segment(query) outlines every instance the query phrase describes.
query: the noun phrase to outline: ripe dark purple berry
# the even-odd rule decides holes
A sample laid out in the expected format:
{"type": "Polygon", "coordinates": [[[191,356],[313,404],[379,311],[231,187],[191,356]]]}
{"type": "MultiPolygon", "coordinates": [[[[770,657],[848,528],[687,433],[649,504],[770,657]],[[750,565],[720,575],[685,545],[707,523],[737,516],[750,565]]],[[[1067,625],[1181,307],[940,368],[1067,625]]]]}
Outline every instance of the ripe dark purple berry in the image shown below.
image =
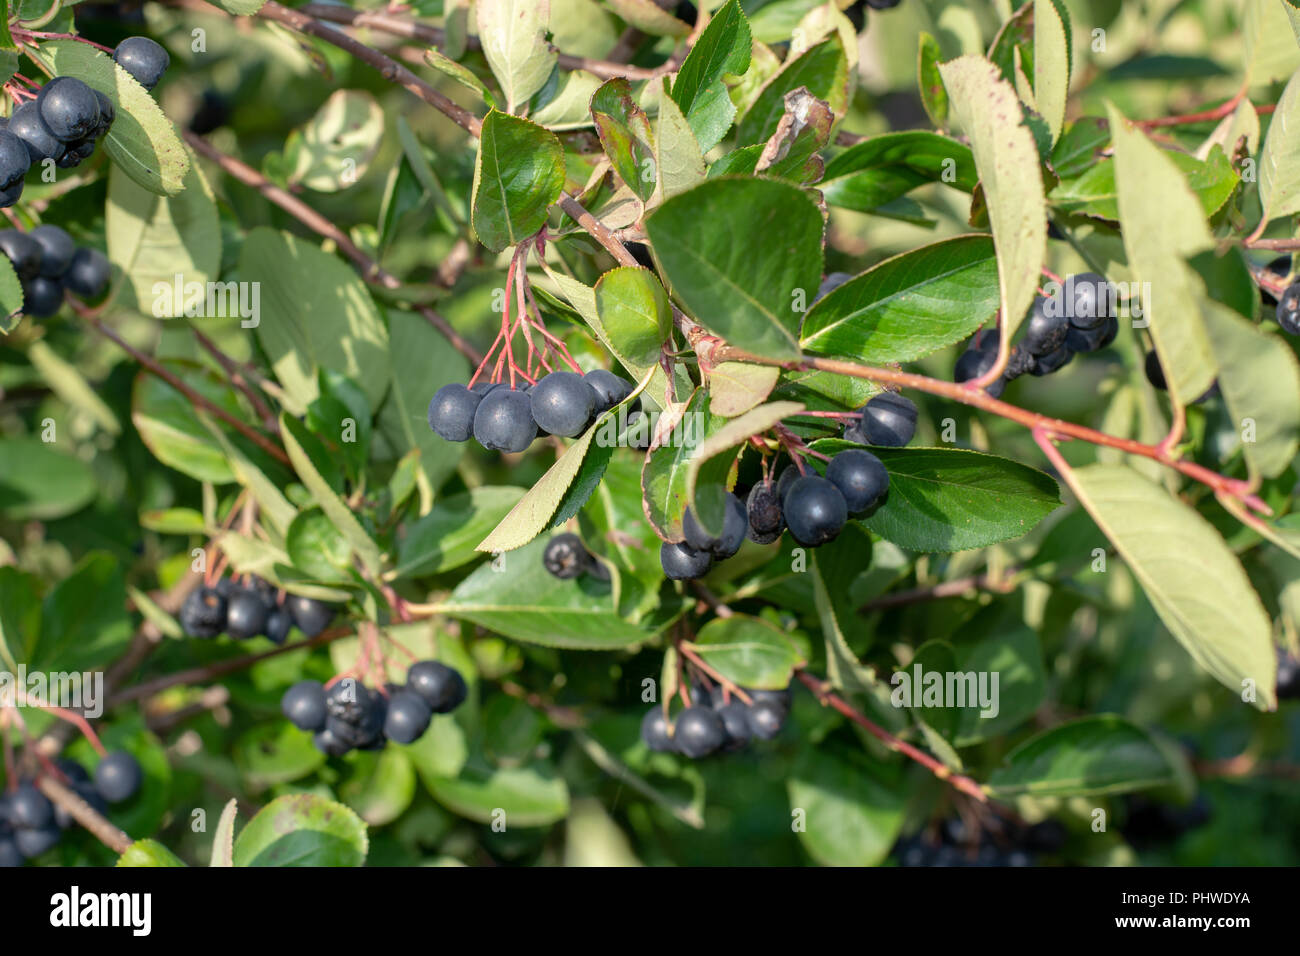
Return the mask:
{"type": "Polygon", "coordinates": [[[1158,354],[1153,350],[1146,354],[1144,362],[1144,370],[1147,378],[1151,385],[1161,391],[1167,390],[1168,384],[1158,354]]]}
{"type": "Polygon", "coordinates": [[[24,141],[8,128],[0,128],[0,189],[7,189],[22,181],[30,167],[31,159],[24,141]]]}
{"type": "MultiPolygon", "coordinates": [[[[856,425],[849,428],[864,437],[867,444],[890,447],[901,447],[910,443],[915,433],[918,417],[917,406],[909,399],[895,392],[882,392],[871,399],[859,410],[862,416],[856,425]]],[[[862,441],[855,437],[848,440],[862,441]]]]}
{"type": "Polygon", "coordinates": [[[726,737],[725,748],[730,751],[742,749],[752,737],[752,730],[747,716],[748,708],[738,699],[733,698],[731,702],[717,708],[716,712],[723,725],[726,737]]]}
{"type": "Polygon", "coordinates": [[[334,617],[335,609],[332,605],[316,599],[303,596],[290,594],[286,598],[284,606],[290,615],[294,623],[307,637],[314,637],[324,631],[334,617]]]}
{"type": "Polygon", "coordinates": [[[103,137],[110,129],[115,119],[116,109],[112,100],[102,91],[94,90],[100,109],[100,122],[93,134],[95,138],[103,137]]]}
{"type": "Polygon", "coordinates": [[[584,374],[583,379],[591,388],[596,399],[594,411],[598,415],[621,403],[633,390],[633,384],[610,371],[602,368],[598,368],[584,374]]]}
{"type": "Polygon", "coordinates": [[[19,279],[31,279],[39,274],[42,264],[42,246],[28,234],[15,229],[0,230],[0,250],[10,261],[19,279]]]}
{"type": "Polygon", "coordinates": [[[63,285],[59,280],[37,276],[22,282],[24,299],[23,312],[36,318],[47,318],[57,314],[63,303],[63,285]]]}
{"type": "Polygon", "coordinates": [[[725,559],[735,555],[743,542],[747,528],[747,518],[744,504],[734,494],[725,493],[724,522],[722,530],[718,535],[709,534],[698,521],[689,507],[685,510],[683,521],[683,531],[687,544],[698,551],[707,551],[716,559],[725,559]]]}
{"type": "Polygon", "coordinates": [[[1009,382],[1027,373],[1032,373],[1036,367],[1036,357],[1021,344],[1016,344],[1011,350],[1004,373],[1005,380],[1009,382]]]}
{"type": "Polygon", "coordinates": [[[788,712],[777,703],[770,700],[756,699],[747,712],[748,721],[753,736],[759,739],[768,740],[772,739],[778,735],[786,719],[788,712]]]}
{"type": "Polygon", "coordinates": [[[675,748],[669,725],[661,706],[655,705],[645,715],[641,723],[640,734],[643,741],[650,750],[658,752],[672,752],[675,748]]]}
{"type": "Polygon", "coordinates": [[[98,297],[107,286],[111,275],[111,266],[108,259],[96,249],[82,247],[75,253],[63,278],[65,288],[83,299],[92,300],[98,297]]]}
{"type": "Polygon", "coordinates": [[[9,795],[9,820],[16,829],[39,829],[49,825],[53,822],[54,808],[50,800],[29,781],[24,781],[9,795]]]}
{"type": "Polygon", "coordinates": [[[292,685],[283,695],[281,701],[281,712],[292,724],[302,730],[312,732],[322,730],[328,715],[326,703],[326,690],[319,681],[305,680],[292,685]]]}
{"type": "Polygon", "coordinates": [[[227,602],[226,632],[232,638],[238,640],[247,640],[262,634],[266,625],[268,613],[266,606],[260,595],[250,589],[238,588],[232,593],[227,602]]]}
{"type": "Polygon", "coordinates": [[[186,635],[197,638],[212,638],[225,631],[227,604],[226,599],[214,588],[200,586],[189,593],[184,601],[179,614],[179,622],[186,635]]]}
{"type": "Polygon", "coordinates": [[[283,608],[275,606],[268,611],[263,632],[265,636],[275,644],[280,645],[285,643],[292,627],[292,619],[288,611],[283,608]]]}
{"type": "Polygon", "coordinates": [[[1030,371],[1032,375],[1041,377],[1057,371],[1073,360],[1074,354],[1062,339],[1062,344],[1054,350],[1046,353],[1036,355],[1034,368],[1030,371]]]}
{"type": "Polygon", "coordinates": [[[14,835],[14,841],[19,852],[28,859],[32,859],[41,855],[56,846],[62,834],[55,822],[51,821],[47,826],[34,829],[16,829],[14,835]]]}
{"type": "Polygon", "coordinates": [[[462,675],[456,670],[436,660],[426,660],[413,663],[407,672],[407,688],[419,694],[430,706],[434,713],[449,713],[461,705],[469,693],[462,675]]]}
{"type": "Polygon", "coordinates": [[[712,557],[709,552],[695,549],[685,542],[666,542],[661,545],[660,554],[661,565],[666,576],[672,580],[689,580],[703,577],[712,565],[712,557]]]}
{"type": "Polygon", "coordinates": [[[1065,347],[1074,354],[1098,351],[1113,342],[1118,333],[1118,319],[1112,316],[1101,320],[1098,324],[1086,329],[1077,328],[1072,325],[1066,338],[1065,347]]]}
{"type": "Polygon", "coordinates": [[[583,377],[572,372],[556,371],[548,374],[539,380],[530,392],[530,408],[532,417],[538,428],[550,434],[565,437],[574,437],[582,433],[590,420],[597,401],[596,393],[583,377]]]}
{"type": "Polygon", "coordinates": [[[111,804],[121,803],[133,797],[138,791],[143,779],[141,767],[133,755],[125,751],[111,751],[102,758],[95,769],[94,781],[96,790],[104,800],[111,804]]]}
{"type": "Polygon", "coordinates": [[[1282,330],[1291,335],[1300,335],[1300,282],[1296,282],[1287,287],[1279,299],[1276,308],[1276,318],[1282,330]]]}
{"type": "Polygon", "coordinates": [[[848,508],[844,496],[832,482],[818,476],[807,475],[794,482],[785,500],[784,514],[787,525],[796,541],[805,546],[816,547],[834,540],[843,528],[848,518],[848,508]]]}
{"type": "Polygon", "coordinates": [[[334,734],[329,728],[316,732],[313,737],[313,743],[316,749],[329,756],[344,756],[352,749],[351,745],[344,740],[334,734]]]}
{"type": "Polygon", "coordinates": [[[113,52],[113,60],[148,90],[152,90],[159,81],[169,65],[169,56],[164,48],[150,38],[139,36],[133,36],[122,40],[113,52]]]}
{"type": "Polygon", "coordinates": [[[1279,645],[1277,653],[1276,692],[1277,697],[1283,700],[1300,698],[1300,660],[1279,645]]]}
{"type": "Polygon", "coordinates": [[[428,703],[421,695],[412,690],[402,689],[393,694],[389,701],[384,726],[384,733],[390,739],[399,744],[410,744],[425,733],[433,716],[433,712],[428,703]]]}
{"type": "Polygon", "coordinates": [[[67,270],[76,251],[75,243],[66,231],[57,226],[46,224],[32,229],[28,235],[40,246],[41,252],[40,276],[53,279],[60,278],[67,270]]]}
{"type": "Polygon", "coordinates": [[[1065,285],[1067,317],[1070,325],[1077,329],[1091,329],[1101,325],[1107,320],[1115,317],[1114,289],[1105,278],[1095,273],[1090,272],[1068,276],[1065,285]]]}
{"type": "Polygon", "coordinates": [[[15,834],[11,831],[0,825],[0,868],[9,868],[21,866],[24,861],[24,857],[16,842],[15,834]]]}
{"type": "Polygon", "coordinates": [[[726,742],[726,733],[722,720],[715,711],[707,707],[695,706],[684,709],[677,717],[673,739],[678,752],[692,759],[697,759],[708,755],[718,750],[726,742]]]}
{"type": "Polygon", "coordinates": [[[475,414],[484,394],[470,389],[459,383],[450,383],[441,387],[430,401],[427,412],[427,420],[430,428],[443,439],[455,442],[467,441],[473,433],[475,414]]]}
{"type": "Polygon", "coordinates": [[[1036,356],[1044,356],[1055,351],[1062,346],[1069,329],[1069,320],[1066,315],[1063,303],[1058,299],[1049,299],[1039,295],[1035,300],[1025,326],[1023,343],[1027,350],[1036,356]]]}
{"type": "Polygon", "coordinates": [[[22,141],[26,148],[31,164],[36,164],[48,159],[57,160],[62,157],[66,147],[49,129],[41,118],[35,100],[30,100],[15,108],[7,128],[22,141]]]}
{"type": "Polygon", "coordinates": [[[882,462],[874,455],[862,449],[846,449],[833,457],[826,467],[826,478],[843,494],[849,514],[864,513],[878,502],[889,489],[889,475],[882,462]]]}
{"type": "Polygon", "coordinates": [[[592,557],[585,547],[581,539],[576,534],[562,533],[551,538],[546,545],[543,556],[544,567],[552,575],[563,580],[573,579],[580,576],[591,566],[592,557]]]}
{"type": "Polygon", "coordinates": [[[52,79],[41,88],[36,100],[37,110],[46,126],[57,139],[66,144],[85,139],[95,131],[101,119],[99,103],[94,91],[81,80],[68,76],[59,76],[52,79]]]}
{"type": "Polygon", "coordinates": [[[529,394],[521,389],[499,388],[487,394],[478,405],[474,418],[473,435],[482,446],[490,450],[514,453],[525,451],[537,436],[537,425],[532,416],[529,394]]]}

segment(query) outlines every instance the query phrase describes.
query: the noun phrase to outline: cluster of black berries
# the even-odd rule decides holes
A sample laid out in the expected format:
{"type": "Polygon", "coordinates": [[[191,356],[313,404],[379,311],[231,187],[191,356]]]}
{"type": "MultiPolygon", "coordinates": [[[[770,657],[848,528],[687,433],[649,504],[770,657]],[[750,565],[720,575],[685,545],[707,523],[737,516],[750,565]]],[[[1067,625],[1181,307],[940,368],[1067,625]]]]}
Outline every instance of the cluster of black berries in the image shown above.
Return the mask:
{"type": "Polygon", "coordinates": [[[869,513],[884,497],[889,487],[889,475],[878,457],[863,449],[847,449],[834,456],[827,465],[825,477],[801,473],[797,465],[786,466],[777,482],[760,482],[751,488],[744,503],[734,494],[726,494],[726,511],[722,533],[714,536],[703,529],[689,507],[683,516],[684,541],[661,544],[660,557],[665,576],[674,580],[688,580],[703,577],[717,560],[725,560],[737,552],[746,536],[761,546],[777,540],[786,527],[801,546],[816,547],[834,541],[850,517],[869,513]]]}
{"type": "Polygon", "coordinates": [[[678,753],[695,760],[717,752],[733,752],[744,748],[752,739],[771,740],[778,735],[789,715],[793,698],[789,687],[780,691],[743,689],[752,702],[747,705],[737,696],[727,694],[722,687],[704,688],[697,685],[692,694],[692,705],[679,712],[674,723],[668,721],[661,706],[657,705],[647,712],[641,724],[641,739],[653,751],[678,753]]]}
{"type": "MultiPolygon", "coordinates": [[[[93,155],[97,140],[107,134],[116,117],[113,101],[105,94],[70,76],[58,76],[46,83],[33,98],[18,105],[7,120],[0,119],[0,207],[12,206],[21,197],[25,177],[32,165],[52,159],[59,168],[74,168],[93,155]]],[[[138,36],[124,39],[114,51],[113,60],[149,90],[156,84],[169,64],[169,58],[164,49],[151,39],[138,36]]]]}
{"type": "Polygon", "coordinates": [[[388,684],[382,691],[369,688],[355,678],[339,680],[328,687],[316,681],[304,680],[290,687],[282,697],[281,710],[285,717],[298,728],[314,734],[313,741],[318,750],[330,756],[342,756],[353,750],[379,750],[390,740],[400,744],[410,744],[423,735],[428,728],[434,714],[450,713],[463,703],[468,693],[465,681],[457,670],[435,660],[423,660],[410,665],[405,685],[388,684]]]}
{"type": "Polygon", "coordinates": [[[554,536],[549,540],[543,554],[543,565],[550,574],[562,580],[569,580],[588,574],[602,580],[607,580],[609,575],[603,564],[588,551],[578,535],[566,532],[554,536]]]}
{"type": "MultiPolygon", "coordinates": [[[[995,398],[1000,396],[1009,382],[1027,373],[1038,377],[1059,371],[1078,354],[1097,351],[1111,344],[1118,334],[1118,319],[1115,314],[1113,289],[1104,278],[1093,272],[1067,276],[1061,296],[1036,297],[1019,343],[1013,347],[1002,376],[986,388],[988,394],[995,398]]],[[[954,380],[962,382],[978,379],[993,368],[997,360],[998,344],[996,336],[976,334],[956,362],[954,380]]]]}
{"type": "Polygon", "coordinates": [[[248,576],[244,585],[232,578],[223,578],[213,588],[202,585],[189,593],[180,610],[179,621],[187,636],[198,638],[213,638],[223,633],[237,640],[246,640],[262,635],[277,644],[283,644],[294,624],[309,638],[318,635],[329,625],[335,613],[335,607],[316,599],[284,593],[260,578],[248,576]]]}
{"type": "Polygon", "coordinates": [[[470,388],[456,382],[441,387],[430,402],[427,415],[430,428],[446,441],[464,442],[473,437],[486,449],[505,452],[523,452],[541,432],[563,437],[574,437],[583,433],[595,417],[621,403],[634,389],[630,382],[604,369],[597,369],[581,375],[564,371],[551,372],[532,385],[511,386],[505,383],[480,382],[470,388]]]}
{"type": "Polygon", "coordinates": [[[65,290],[87,300],[96,299],[107,287],[111,274],[111,267],[107,258],[97,250],[87,247],[78,247],[66,231],[55,225],[40,225],[28,232],[11,229],[0,230],[0,252],[8,258],[21,282],[24,298],[23,313],[40,318],[47,318],[56,314],[63,304],[65,290]]]}
{"type": "MultiPolygon", "coordinates": [[[[30,780],[19,780],[15,789],[0,796],[0,867],[21,865],[24,859],[34,858],[53,848],[59,841],[62,832],[75,822],[67,811],[54,805],[30,780]]],[[[138,792],[143,776],[135,757],[123,750],[106,753],[97,766],[93,780],[80,764],[70,760],[60,760],[56,765],[68,787],[100,814],[106,812],[107,804],[118,804],[130,799],[138,792]]]]}
{"type": "Polygon", "coordinates": [[[991,817],[979,832],[971,832],[960,819],[945,820],[933,833],[900,838],[894,849],[894,856],[901,867],[1019,867],[1036,865],[1039,855],[1059,852],[1065,844],[1068,834],[1066,828],[1058,821],[1049,819],[1032,826],[991,817]]]}

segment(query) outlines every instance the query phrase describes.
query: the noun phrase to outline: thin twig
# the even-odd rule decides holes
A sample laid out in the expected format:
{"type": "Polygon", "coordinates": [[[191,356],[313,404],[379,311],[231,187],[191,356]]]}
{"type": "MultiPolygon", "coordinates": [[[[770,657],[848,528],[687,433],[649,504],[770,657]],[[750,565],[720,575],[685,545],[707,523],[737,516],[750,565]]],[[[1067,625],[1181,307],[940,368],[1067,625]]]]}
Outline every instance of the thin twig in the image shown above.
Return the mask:
{"type": "Polygon", "coordinates": [[[119,855],[125,852],[133,842],[127,834],[100,814],[76,793],[56,780],[50,774],[43,774],[38,778],[37,786],[54,804],[65,810],[68,814],[109,848],[119,855]]]}

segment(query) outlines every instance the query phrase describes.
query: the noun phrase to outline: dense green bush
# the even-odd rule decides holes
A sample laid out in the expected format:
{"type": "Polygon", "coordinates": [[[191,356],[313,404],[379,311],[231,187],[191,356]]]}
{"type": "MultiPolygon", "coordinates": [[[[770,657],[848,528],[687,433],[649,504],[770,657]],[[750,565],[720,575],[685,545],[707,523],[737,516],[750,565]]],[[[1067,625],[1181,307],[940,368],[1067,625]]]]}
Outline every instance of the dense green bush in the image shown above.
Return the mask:
{"type": "Polygon", "coordinates": [[[7,114],[31,101],[0,139],[8,231],[0,246],[0,731],[5,741],[0,863],[165,864],[1297,864],[1297,628],[1299,617],[1300,286],[1290,286],[1300,200],[1300,8],[1283,0],[949,2],[539,0],[417,0],[409,5],[21,0],[0,37],[7,114]],[[71,699],[58,675],[83,675],[97,699],[71,699]],[[98,251],[113,265],[107,290],[94,284],[98,251]]]}

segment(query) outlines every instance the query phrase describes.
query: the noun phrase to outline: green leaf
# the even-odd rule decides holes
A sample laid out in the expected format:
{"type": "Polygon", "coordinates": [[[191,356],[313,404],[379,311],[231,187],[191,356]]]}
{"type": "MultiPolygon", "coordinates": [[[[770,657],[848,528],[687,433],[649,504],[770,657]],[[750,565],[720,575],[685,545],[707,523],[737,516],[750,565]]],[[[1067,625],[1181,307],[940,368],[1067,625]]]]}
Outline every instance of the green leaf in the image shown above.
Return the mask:
{"type": "Polygon", "coordinates": [[[929,182],[944,182],[966,192],[972,192],[979,181],[970,147],[940,134],[917,130],[882,134],[862,141],[834,157],[827,165],[822,188],[828,203],[834,206],[868,212],[895,200],[916,187],[929,182]]]}
{"type": "Polygon", "coordinates": [[[1029,627],[1019,626],[1009,631],[1000,630],[974,643],[956,645],[956,670],[965,673],[997,675],[998,682],[996,691],[997,715],[984,717],[979,706],[968,706],[962,710],[953,742],[956,746],[966,746],[1006,734],[1035,713],[1047,693],[1047,676],[1042,657],[1042,648],[1038,637],[1029,627]]]}
{"type": "Polygon", "coordinates": [[[1241,694],[1247,682],[1254,682],[1260,707],[1273,708],[1276,662],[1271,639],[1271,623],[1237,558],[1210,523],[1195,510],[1126,466],[1098,464],[1072,470],[1065,476],[1073,491],[1141,584],[1162,622],[1199,664],[1235,694],[1241,694]]]}
{"type": "MultiPolygon", "coordinates": [[[[686,487],[688,469],[692,458],[709,435],[723,427],[727,420],[711,416],[709,392],[696,389],[684,405],[675,411],[680,413],[671,430],[661,438],[660,444],[648,452],[642,470],[641,484],[645,515],[664,541],[680,541],[683,537],[681,524],[684,512],[690,501],[686,487]]],[[[660,429],[666,427],[662,417],[656,427],[660,429]]]]}
{"type": "MultiPolygon", "coordinates": [[[[188,398],[169,384],[143,370],[136,376],[132,396],[132,420],[143,442],[159,461],[198,480],[224,484],[236,479],[222,448],[214,446],[211,433],[197,410],[188,398]]],[[[184,383],[216,406],[240,417],[237,394],[214,372],[186,362],[169,361],[162,364],[184,383]]]]}
{"type": "MultiPolygon", "coordinates": [[[[602,84],[601,78],[585,70],[577,69],[562,75],[557,71],[552,74],[559,86],[553,95],[532,113],[533,121],[553,131],[567,131],[591,126],[590,104],[593,96],[602,84]]],[[[543,97],[552,89],[549,83],[542,92],[543,97]]]]}
{"type": "Polygon", "coordinates": [[[352,550],[348,542],[322,510],[313,509],[300,512],[289,526],[285,541],[285,548],[295,568],[314,579],[332,583],[343,583],[350,580],[349,569],[352,550]]]}
{"type": "Polygon", "coordinates": [[[1266,333],[1219,302],[1204,300],[1201,304],[1205,326],[1216,356],[1219,371],[1217,380],[1242,445],[1243,453],[1253,475],[1275,478],[1292,466],[1300,446],[1300,369],[1294,353],[1281,338],[1266,333]]]}
{"type": "Polygon", "coordinates": [[[602,146],[616,173],[633,192],[643,201],[649,200],[655,191],[657,182],[657,160],[655,142],[647,116],[633,98],[629,81],[622,77],[615,77],[603,84],[591,97],[591,111],[594,124],[602,146]]]}
{"type": "Polygon", "coordinates": [[[1300,70],[1286,84],[1270,123],[1258,161],[1258,186],[1263,219],[1267,220],[1300,213],[1300,173],[1293,158],[1300,149],[1300,70]]]}
{"type": "Polygon", "coordinates": [[[280,420],[283,443],[296,472],[316,502],[355,552],[365,567],[372,575],[378,573],[382,561],[378,546],[356,517],[352,508],[338,496],[322,476],[304,449],[305,428],[300,422],[283,413],[280,420]]]}
{"type": "Polygon", "coordinates": [[[562,148],[555,134],[535,124],[492,109],[483,122],[472,190],[473,227],[480,242],[493,251],[498,252],[538,232],[546,220],[548,207],[559,199],[565,180],[562,148]]]}
{"type": "Polygon", "coordinates": [[[221,263],[221,233],[214,197],[198,166],[191,164],[185,175],[183,191],[168,199],[140,186],[117,165],[110,174],[105,226],[109,259],[123,270],[126,290],[137,310],[160,318],[184,315],[188,311],[210,318],[238,314],[233,282],[211,300],[226,307],[209,310],[207,282],[217,279],[221,263]]]}
{"type": "MultiPolygon", "coordinates": [[[[1072,214],[1093,216],[1115,221],[1119,220],[1118,192],[1115,180],[1115,162],[1109,158],[1093,166],[1076,179],[1064,180],[1053,188],[1048,198],[1055,207],[1072,214]]],[[[1213,149],[1205,162],[1185,153],[1168,150],[1165,154],[1186,176],[1188,185],[1196,195],[1206,216],[1215,214],[1231,196],[1241,181],[1222,149],[1213,149]]]]}
{"type": "Polygon", "coordinates": [[[1038,151],[1029,128],[1022,123],[1022,108],[1013,89],[987,60],[967,55],[939,66],[956,117],[969,138],[986,201],[997,255],[1002,308],[1002,338],[1009,344],[1031,305],[1041,278],[1040,269],[1046,254],[1046,211],[1038,151]]]}
{"type": "Polygon", "coordinates": [[[752,43],[748,22],[737,0],[730,0],[724,6],[714,12],[708,25],[698,38],[683,62],[672,87],[672,98],[681,109],[705,152],[718,143],[730,125],[735,112],[722,81],[724,74],[741,75],[749,68],[752,43]],[[709,104],[724,102],[731,109],[726,110],[709,104]]]}
{"type": "Polygon", "coordinates": [[[700,324],[737,347],[768,358],[793,359],[800,355],[796,338],[802,316],[797,307],[811,298],[820,282],[822,263],[822,217],[816,205],[797,187],[778,181],[727,177],[708,181],[666,202],[646,221],[646,229],[671,288],[700,324]]]}
{"type": "Polygon", "coordinates": [[[1068,12],[1058,0],[1034,0],[1033,28],[1034,32],[1033,70],[1034,74],[1034,99],[1038,112],[1046,119],[1054,142],[1059,138],[1063,129],[1071,76],[1070,23],[1068,12]]]}
{"type": "Polygon", "coordinates": [[[326,763],[326,756],[313,744],[311,735],[284,721],[262,723],[241,736],[234,744],[232,756],[243,780],[249,788],[258,790],[290,783],[314,773],[326,763]]]}
{"type": "MultiPolygon", "coordinates": [[[[873,447],[869,450],[884,463],[891,476],[887,499],[862,521],[870,530],[908,550],[951,552],[983,547],[1026,534],[1061,503],[1056,482],[1043,472],[1004,458],[959,448],[895,448],[873,447]]],[[[813,443],[814,448],[831,455],[851,444],[838,439],[824,439],[813,443]]]]}
{"type": "Polygon", "coordinates": [[[949,101],[939,69],[942,58],[942,53],[938,43],[932,35],[922,31],[919,36],[918,63],[918,86],[923,107],[934,126],[941,129],[946,128],[949,116],[949,101]]]}
{"type": "Polygon", "coordinates": [[[900,787],[882,781],[873,770],[820,749],[804,748],[787,782],[791,810],[803,810],[805,824],[797,833],[806,851],[819,863],[832,866],[873,866],[884,860],[895,842],[903,822],[904,794],[900,787]]]}
{"type": "Polygon", "coordinates": [[[1213,241],[1202,208],[1172,160],[1111,106],[1110,123],[1114,144],[1116,181],[1124,247],[1136,279],[1159,291],[1144,302],[1151,334],[1174,401],[1185,405],[1204,393],[1211,386],[1217,372],[1212,346],[1200,315],[1201,285],[1183,259],[1211,248],[1213,241]]]}
{"type": "Polygon", "coordinates": [[[267,0],[206,0],[211,4],[234,15],[241,16],[249,16],[258,12],[265,4],[267,0]]]}
{"type": "Polygon", "coordinates": [[[821,153],[830,140],[834,118],[828,104],[800,88],[786,94],[784,113],[775,132],[763,147],[755,161],[754,171],[767,176],[785,179],[800,186],[820,182],[824,174],[824,163],[821,153]]]}
{"type": "Polygon", "coordinates": [[[18,325],[22,318],[22,310],[24,303],[24,295],[20,281],[7,257],[0,256],[0,334],[8,334],[18,325]]]}
{"type": "Polygon", "coordinates": [[[1023,743],[1007,754],[1005,765],[992,773],[989,785],[994,796],[1006,799],[1024,795],[1065,797],[1081,795],[1121,793],[1176,783],[1175,769],[1149,733],[1117,715],[1103,714],[1084,718],[1048,730],[1023,743]]]}
{"type": "Polygon", "coordinates": [[[382,747],[377,753],[358,753],[353,759],[351,767],[352,773],[338,788],[338,795],[370,826],[384,826],[396,820],[410,807],[415,795],[417,783],[416,772],[409,755],[399,746],[382,747]]]}
{"type": "Polygon", "coordinates": [[[384,113],[378,102],[368,92],[353,90],[335,90],[306,125],[292,135],[297,138],[290,154],[297,160],[288,175],[288,181],[319,192],[335,192],[354,186],[365,173],[383,143],[384,113]]]}
{"type": "Polygon", "coordinates": [[[484,55],[506,98],[506,112],[513,113],[543,87],[556,65],[557,53],[547,41],[545,35],[550,13],[550,0],[479,0],[475,5],[478,33],[484,55]]]}
{"type": "Polygon", "coordinates": [[[124,650],[131,634],[130,621],[125,608],[126,594],[122,564],[107,552],[90,552],[46,595],[42,605],[40,637],[30,649],[27,662],[30,667],[87,671],[103,667],[124,650]],[[87,600],[87,595],[95,595],[94,601],[87,600]]]}
{"type": "Polygon", "coordinates": [[[32,366],[56,394],[66,403],[90,416],[102,428],[112,436],[121,434],[121,426],[115,414],[94,389],[77,366],[58,355],[45,340],[36,340],[29,346],[27,354],[32,366]]]}
{"type": "Polygon", "coordinates": [[[804,663],[797,649],[784,632],[767,621],[738,614],[723,618],[714,618],[701,628],[693,643],[696,652],[715,670],[730,681],[746,688],[780,690],[788,686],[794,669],[804,663]]]}
{"type": "Polygon", "coordinates": [[[667,92],[668,80],[664,77],[659,102],[659,111],[655,128],[655,169],[657,177],[656,197],[660,202],[686,191],[706,178],[706,166],[703,154],[705,147],[697,138],[686,118],[667,92]]]}
{"type": "Polygon", "coordinates": [[[935,243],[888,259],[831,291],[814,305],[804,320],[802,348],[818,354],[840,356],[871,364],[914,360],[969,336],[995,314],[1000,300],[997,259],[993,241],[988,236],[964,236],[935,243]]]}
{"type": "Polygon", "coordinates": [[[232,797],[224,807],[216,828],[213,839],[213,848],[209,866],[214,867],[233,867],[233,848],[234,826],[238,810],[238,800],[232,797]]]}
{"type": "Polygon", "coordinates": [[[372,432],[372,413],[366,398],[356,383],[340,373],[322,368],[318,375],[319,395],[308,407],[305,423],[309,429],[332,448],[336,448],[348,476],[357,482],[363,474],[369,455],[372,432]]]}
{"type": "Polygon", "coordinates": [[[492,94],[483,81],[467,67],[434,48],[424,50],[424,59],[427,64],[455,80],[468,89],[472,90],[488,105],[493,107],[497,105],[492,94]]]}
{"type": "Polygon", "coordinates": [[[395,576],[400,578],[440,573],[459,567],[481,556],[475,547],[491,529],[498,525],[524,494],[525,488],[484,486],[439,500],[427,514],[406,526],[400,542],[395,576]]]}
{"type": "Polygon", "coordinates": [[[785,110],[784,95],[802,86],[816,98],[826,101],[835,115],[843,115],[848,103],[848,64],[842,40],[837,31],[783,66],[781,70],[769,80],[737,126],[736,141],[740,146],[764,142],[774,133],[785,110]]]}
{"type": "Polygon", "coordinates": [[[343,374],[360,384],[371,407],[378,407],[389,385],[388,365],[389,337],[381,315],[362,280],[343,262],[303,239],[260,226],[250,232],[244,240],[239,269],[241,280],[258,283],[262,300],[256,331],[259,341],[288,397],[291,411],[300,415],[319,394],[319,369],[326,368],[343,374]]]}
{"type": "Polygon", "coordinates": [[[30,437],[0,438],[0,514],[14,520],[49,520],[75,513],[95,499],[98,480],[85,462],[58,449],[52,444],[30,437]]]}
{"type": "Polygon", "coordinates": [[[672,309],[666,293],[652,270],[639,267],[618,267],[602,275],[595,287],[596,308],[606,335],[617,348],[619,355],[624,355],[637,366],[648,366],[657,363],[672,327],[672,309]]]}
{"type": "Polygon", "coordinates": [[[368,852],[368,841],[365,823],[348,807],[312,794],[279,796],[256,814],[235,840],[233,854],[235,866],[361,866],[368,852]]]}
{"type": "Polygon", "coordinates": [[[184,867],[186,864],[159,842],[151,839],[146,839],[133,842],[119,857],[115,865],[119,867],[184,867]]]}
{"type": "Polygon", "coordinates": [[[565,818],[569,811],[569,791],[565,782],[549,763],[541,761],[518,767],[491,768],[480,761],[470,761],[456,778],[425,778],[426,787],[437,801],[460,816],[484,824],[499,822],[508,827],[543,827],[565,818]]]}
{"type": "Polygon", "coordinates": [[[1086,170],[1101,160],[1101,152],[1110,142],[1109,126],[1104,119],[1089,116],[1081,118],[1072,123],[1055,144],[1051,158],[1051,164],[1058,177],[1065,179],[1081,176],[1086,170]]]}
{"type": "Polygon", "coordinates": [[[439,611],[517,640],[546,646],[586,650],[611,650],[637,646],[651,639],[672,618],[660,619],[639,626],[623,619],[616,606],[610,584],[587,575],[571,580],[557,580],[543,567],[542,556],[547,541],[539,539],[481,565],[457,586],[448,600],[439,605],[439,611]]]}
{"type": "Polygon", "coordinates": [[[734,417],[743,414],[765,400],[777,383],[781,370],[774,366],[767,366],[736,362],[723,362],[713,367],[708,376],[708,384],[711,396],[711,412],[722,417],[734,417]]]}
{"type": "Polygon", "coordinates": [[[53,74],[74,76],[113,100],[117,117],[102,142],[109,158],[140,186],[158,195],[175,195],[184,189],[190,158],[172,125],[153,98],[135,79],[105,54],[87,44],[72,40],[41,41],[39,50],[27,53],[49,68],[53,74]]]}

